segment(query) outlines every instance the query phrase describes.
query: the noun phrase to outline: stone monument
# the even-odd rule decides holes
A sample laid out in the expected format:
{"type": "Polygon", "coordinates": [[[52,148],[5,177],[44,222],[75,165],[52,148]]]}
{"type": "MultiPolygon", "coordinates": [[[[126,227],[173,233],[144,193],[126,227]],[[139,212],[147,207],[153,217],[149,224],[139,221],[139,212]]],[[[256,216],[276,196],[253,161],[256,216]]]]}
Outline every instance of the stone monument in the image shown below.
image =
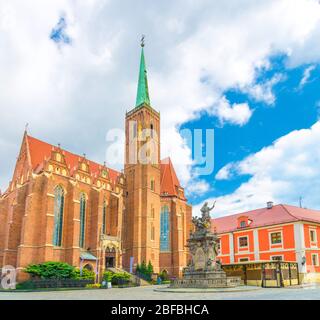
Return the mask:
{"type": "Polygon", "coordinates": [[[188,265],[183,271],[183,277],[180,279],[175,279],[170,287],[173,288],[220,288],[235,287],[239,285],[241,280],[240,277],[227,277],[225,272],[222,269],[220,261],[216,258],[218,254],[218,239],[217,234],[211,231],[211,222],[210,211],[214,208],[215,204],[210,208],[207,202],[205,202],[201,209],[201,217],[193,217],[192,221],[195,227],[195,231],[190,234],[190,238],[186,241],[188,242],[187,247],[189,248],[191,256],[191,260],[188,265]]]}

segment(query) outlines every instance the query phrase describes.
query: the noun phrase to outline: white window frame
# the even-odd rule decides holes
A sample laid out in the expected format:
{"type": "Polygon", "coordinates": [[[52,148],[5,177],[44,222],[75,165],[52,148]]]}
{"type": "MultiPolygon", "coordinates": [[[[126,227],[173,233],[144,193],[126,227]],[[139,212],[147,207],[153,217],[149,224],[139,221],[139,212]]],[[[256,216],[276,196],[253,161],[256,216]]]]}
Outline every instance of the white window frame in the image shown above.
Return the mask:
{"type": "Polygon", "coordinates": [[[276,246],[276,249],[279,249],[279,246],[283,247],[283,231],[281,230],[271,230],[273,231],[269,231],[269,244],[271,249],[276,246]],[[270,236],[274,233],[280,233],[281,235],[281,242],[279,243],[272,243],[272,236],[270,236]]]}
{"type": "Polygon", "coordinates": [[[238,249],[245,249],[243,248],[249,249],[249,239],[248,235],[243,235],[245,236],[239,236],[237,237],[238,241],[238,249]],[[247,246],[240,246],[240,238],[247,238],[247,246]]]}
{"type": "Polygon", "coordinates": [[[317,233],[316,228],[311,228],[313,227],[309,228],[309,232],[310,244],[311,247],[317,247],[317,242],[318,244],[317,237],[317,233]],[[311,233],[314,232],[315,236],[315,241],[312,241],[311,238],[311,233]]]}
{"type": "Polygon", "coordinates": [[[272,261],[284,261],[284,255],[278,254],[276,255],[271,255],[270,258],[272,261]],[[275,257],[281,257],[281,260],[276,260],[272,259],[275,257]]]}
{"type": "Polygon", "coordinates": [[[316,267],[319,266],[319,254],[317,253],[312,253],[311,256],[311,265],[316,267]],[[313,264],[313,257],[316,256],[316,264],[313,264]]]}

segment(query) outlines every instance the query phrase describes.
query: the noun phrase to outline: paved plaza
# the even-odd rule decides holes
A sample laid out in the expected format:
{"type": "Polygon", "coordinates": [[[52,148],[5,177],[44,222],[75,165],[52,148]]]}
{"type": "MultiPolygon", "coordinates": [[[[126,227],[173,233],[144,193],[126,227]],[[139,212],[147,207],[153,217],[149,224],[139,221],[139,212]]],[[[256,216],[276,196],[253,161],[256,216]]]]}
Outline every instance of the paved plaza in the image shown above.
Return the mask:
{"type": "Polygon", "coordinates": [[[182,293],[160,292],[154,291],[155,288],[164,288],[167,286],[149,286],[145,287],[103,289],[57,291],[43,292],[0,292],[0,300],[243,300],[289,300],[293,299],[302,300],[320,300],[320,286],[311,286],[303,288],[262,288],[253,291],[237,292],[225,292],[203,293],[182,293]]]}

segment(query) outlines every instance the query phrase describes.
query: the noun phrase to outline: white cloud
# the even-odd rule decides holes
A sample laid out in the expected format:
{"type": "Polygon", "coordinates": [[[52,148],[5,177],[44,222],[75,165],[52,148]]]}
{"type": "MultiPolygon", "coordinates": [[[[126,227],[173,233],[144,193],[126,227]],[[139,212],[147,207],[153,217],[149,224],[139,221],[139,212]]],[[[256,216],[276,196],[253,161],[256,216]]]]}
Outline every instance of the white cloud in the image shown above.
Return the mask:
{"type": "Polygon", "coordinates": [[[303,204],[310,208],[320,208],[319,194],[320,190],[320,151],[318,146],[320,139],[320,122],[317,122],[309,129],[296,130],[282,137],[276,141],[270,146],[264,148],[258,152],[249,156],[240,162],[230,163],[220,170],[216,178],[227,179],[233,175],[249,175],[252,177],[232,193],[225,196],[219,197],[217,199],[216,211],[217,215],[232,214],[255,208],[262,207],[270,200],[276,203],[285,203],[298,205],[300,196],[303,196],[303,204]]]}
{"type": "Polygon", "coordinates": [[[187,186],[186,191],[186,195],[189,196],[194,196],[194,194],[198,195],[202,195],[206,193],[210,188],[210,186],[206,181],[196,180],[189,184],[187,186]]]}
{"type": "Polygon", "coordinates": [[[218,172],[215,177],[216,180],[229,180],[233,175],[232,170],[234,165],[232,164],[234,163],[228,163],[228,164],[221,168],[218,172]]]}
{"type": "Polygon", "coordinates": [[[312,65],[305,68],[303,75],[299,84],[299,89],[303,89],[302,88],[309,80],[312,72],[315,68],[316,66],[314,65],[312,65]]]}
{"type": "Polygon", "coordinates": [[[253,111],[252,111],[247,103],[235,104],[230,105],[229,101],[227,100],[225,96],[223,96],[217,103],[216,105],[209,109],[209,113],[213,114],[213,115],[217,116],[222,124],[226,122],[234,124],[241,126],[247,123],[249,120],[251,116],[253,111]]]}
{"type": "Polygon", "coordinates": [[[257,101],[265,102],[265,103],[269,105],[273,105],[275,103],[276,99],[276,98],[272,90],[275,84],[279,83],[281,81],[285,79],[284,75],[280,74],[275,74],[272,78],[261,84],[260,83],[258,84],[252,85],[242,89],[242,91],[246,92],[253,98],[257,101]]]}
{"type": "Polygon", "coordinates": [[[123,128],[125,110],[134,107],[139,57],[138,39],[141,33],[147,33],[146,46],[146,56],[152,105],[161,112],[163,157],[174,150],[170,156],[187,158],[186,164],[177,168],[180,179],[185,183],[195,178],[190,171],[190,151],[175,129],[182,123],[198,116],[200,111],[207,110],[215,114],[222,123],[230,122],[235,125],[244,125],[250,118],[252,111],[247,103],[230,105],[224,97],[224,91],[233,88],[244,88],[267,101],[272,101],[271,86],[259,89],[256,82],[259,69],[269,67],[269,56],[279,53],[288,53],[290,57],[288,67],[317,62],[320,56],[318,47],[320,15],[318,2],[310,0],[236,1],[165,1],[157,2],[141,1],[137,2],[129,1],[118,2],[91,0],[76,2],[64,0],[47,1],[33,0],[25,1],[13,0],[9,2],[0,0],[0,103],[1,113],[0,124],[2,140],[6,143],[0,147],[1,186],[5,187],[11,175],[25,123],[30,122],[30,133],[51,143],[61,143],[63,147],[79,153],[86,152],[87,156],[102,163],[105,153],[105,134],[108,129],[116,127],[123,128]],[[66,33],[72,38],[72,45],[59,48],[49,37],[51,30],[58,22],[61,15],[66,17],[67,24],[66,33]],[[171,143],[175,147],[166,148],[171,143]]]}

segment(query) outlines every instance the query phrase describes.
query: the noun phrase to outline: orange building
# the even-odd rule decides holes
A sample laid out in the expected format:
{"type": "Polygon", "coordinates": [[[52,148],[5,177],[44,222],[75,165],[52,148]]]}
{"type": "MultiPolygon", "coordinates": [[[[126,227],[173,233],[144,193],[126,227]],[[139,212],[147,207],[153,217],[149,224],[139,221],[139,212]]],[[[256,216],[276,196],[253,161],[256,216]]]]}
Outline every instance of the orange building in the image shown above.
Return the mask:
{"type": "Polygon", "coordinates": [[[127,113],[125,118],[126,138],[125,148],[126,154],[124,172],[119,172],[81,156],[32,137],[25,132],[11,182],[7,190],[0,197],[0,267],[12,264],[18,271],[18,279],[27,278],[22,269],[32,263],[41,263],[47,261],[63,261],[80,268],[84,267],[96,271],[100,276],[107,267],[122,268],[128,271],[134,271],[136,264],[150,261],[157,273],[165,270],[169,275],[178,276],[187,262],[188,253],[185,246],[191,226],[191,208],[188,204],[170,158],[160,160],[160,113],[151,107],[149,96],[143,48],[142,47],[137,98],[135,107],[127,113]],[[144,151],[146,156],[147,162],[132,161],[144,151]]]}
{"type": "Polygon", "coordinates": [[[261,261],[280,260],[290,262],[298,262],[299,271],[301,278],[305,281],[313,281],[320,280],[320,266],[319,262],[320,256],[320,211],[301,208],[289,205],[274,205],[269,201],[266,207],[238,214],[213,219],[213,228],[219,234],[220,242],[220,249],[219,258],[224,265],[252,261],[261,261]]]}

